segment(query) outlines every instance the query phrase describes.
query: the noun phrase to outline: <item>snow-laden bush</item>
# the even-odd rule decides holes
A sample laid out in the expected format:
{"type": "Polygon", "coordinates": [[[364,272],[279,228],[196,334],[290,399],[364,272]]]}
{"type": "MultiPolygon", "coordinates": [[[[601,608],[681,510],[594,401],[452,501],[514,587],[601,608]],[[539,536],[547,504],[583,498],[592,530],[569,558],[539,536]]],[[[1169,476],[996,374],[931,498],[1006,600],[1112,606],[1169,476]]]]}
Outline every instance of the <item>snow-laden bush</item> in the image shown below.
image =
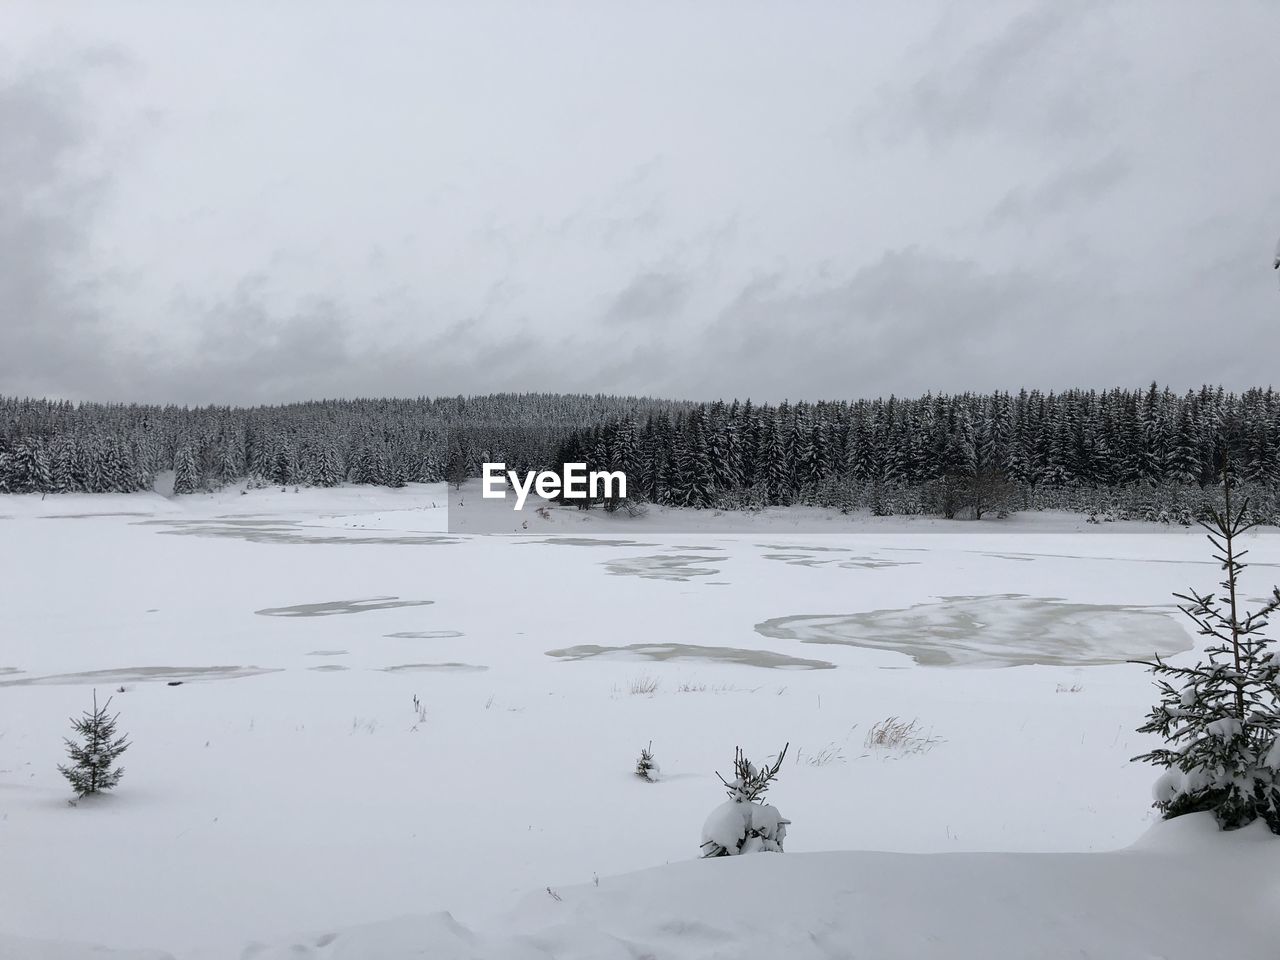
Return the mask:
{"type": "Polygon", "coordinates": [[[780,751],[771,767],[757,768],[744,756],[740,747],[735,750],[734,779],[729,782],[717,773],[730,798],[712,810],[704,823],[700,848],[704,858],[763,852],[782,852],[789,821],[783,818],[777,808],[763,801],[763,796],[780,769],[789,744],[780,751]]]}
{"type": "Polygon", "coordinates": [[[1280,608],[1280,590],[1259,610],[1248,614],[1238,610],[1239,576],[1244,567],[1237,539],[1259,521],[1250,518],[1248,502],[1233,510],[1228,483],[1223,512],[1214,509],[1205,527],[1225,575],[1221,585],[1226,597],[1198,593],[1178,594],[1181,610],[1197,624],[1199,634],[1210,641],[1205,651],[1209,661],[1178,668],[1157,658],[1147,664],[1156,678],[1160,697],[1139,732],[1159,734],[1167,744],[1135,758],[1166,768],[1154,787],[1154,805],[1167,819],[1198,811],[1212,811],[1221,829],[1237,829],[1261,817],[1275,833],[1280,833],[1280,653],[1262,633],[1270,615],[1280,608]]]}

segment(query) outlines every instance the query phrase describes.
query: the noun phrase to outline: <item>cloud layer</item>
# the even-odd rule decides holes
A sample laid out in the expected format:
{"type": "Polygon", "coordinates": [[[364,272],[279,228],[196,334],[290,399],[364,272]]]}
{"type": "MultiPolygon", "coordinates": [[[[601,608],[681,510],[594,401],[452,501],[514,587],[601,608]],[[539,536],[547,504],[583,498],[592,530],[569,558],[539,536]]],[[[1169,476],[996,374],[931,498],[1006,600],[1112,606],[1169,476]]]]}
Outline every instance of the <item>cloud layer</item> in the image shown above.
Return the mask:
{"type": "Polygon", "coordinates": [[[246,403],[326,396],[552,390],[796,399],[973,389],[1221,382],[1233,388],[1271,383],[1280,294],[1269,263],[1280,225],[1279,131],[1273,104],[1280,71],[1268,41],[1280,33],[1280,10],[1271,4],[1173,5],[915,4],[901,8],[816,4],[661,6],[529,5],[165,8],[121,5],[6,5],[0,22],[0,392],[92,399],[246,403]]]}

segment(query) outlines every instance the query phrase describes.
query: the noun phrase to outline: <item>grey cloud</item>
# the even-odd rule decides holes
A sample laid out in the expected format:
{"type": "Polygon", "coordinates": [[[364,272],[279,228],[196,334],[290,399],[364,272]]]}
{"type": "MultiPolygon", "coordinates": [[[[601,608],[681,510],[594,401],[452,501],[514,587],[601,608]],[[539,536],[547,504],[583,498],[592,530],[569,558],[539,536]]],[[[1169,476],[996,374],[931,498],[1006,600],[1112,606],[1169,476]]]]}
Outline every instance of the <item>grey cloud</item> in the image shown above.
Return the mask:
{"type": "Polygon", "coordinates": [[[913,248],[891,252],[841,283],[796,290],[768,280],[755,281],[727,307],[711,337],[727,351],[727,365],[739,380],[734,393],[764,389],[771,394],[794,391],[798,385],[809,396],[855,397],[913,389],[962,389],[994,386],[992,374],[1000,369],[1002,355],[1014,355],[1032,346],[1028,320],[1044,303],[1057,304],[1057,314],[1069,303],[1068,291],[1051,289],[1055,285],[1020,272],[989,272],[970,261],[943,258],[913,248]]]}
{"type": "Polygon", "coordinates": [[[81,97],[82,76],[69,69],[45,69],[40,71],[16,70],[0,87],[0,240],[0,390],[33,394],[62,392],[68,383],[84,375],[102,376],[102,331],[90,307],[81,266],[88,241],[90,225],[103,195],[103,183],[70,172],[91,136],[81,97]]]}
{"type": "Polygon", "coordinates": [[[1257,285],[1247,283],[1245,260],[1236,255],[1188,272],[1183,284],[1151,303],[1078,276],[1051,278],[911,249],[893,251],[841,282],[796,287],[777,275],[760,275],[729,300],[711,325],[676,343],[637,327],[633,336],[596,327],[555,337],[529,329],[502,333],[465,321],[424,329],[416,339],[385,339],[372,327],[353,337],[349,307],[330,301],[303,302],[283,311],[270,306],[260,281],[247,279],[227,301],[207,309],[195,324],[204,332],[193,352],[115,356],[134,387],[128,399],[194,403],[279,402],[324,396],[450,394],[510,390],[640,393],[702,399],[751,396],[757,400],[844,398],[937,391],[1139,385],[1158,379],[1180,389],[1200,384],[1207,368],[1230,387],[1250,386],[1251,361],[1233,344],[1265,341],[1268,331],[1257,285]],[[1205,317],[1246,317],[1232,327],[1233,338],[1201,336],[1205,317]],[[1249,292],[1230,302],[1215,302],[1197,288],[1219,290],[1233,281],[1249,292]]]}
{"type": "Polygon", "coordinates": [[[967,135],[1000,132],[1041,140],[1062,141],[1093,132],[1105,106],[1104,75],[1117,72],[1118,62],[1104,58],[1098,47],[1079,42],[1096,4],[1040,4],[1007,22],[994,36],[963,49],[958,56],[947,56],[951,42],[946,32],[938,31],[915,59],[926,63],[912,82],[887,84],[884,95],[867,120],[897,139],[921,133],[936,141],[948,141],[967,135]]]}
{"type": "Polygon", "coordinates": [[[131,374],[131,400],[192,403],[276,403],[335,396],[402,396],[466,394],[491,389],[574,390],[587,365],[582,344],[548,342],[546,337],[512,331],[495,337],[473,319],[424,324],[413,337],[384,335],[375,324],[366,323],[358,329],[351,305],[331,298],[310,298],[282,306],[262,274],[244,278],[228,298],[209,305],[190,300],[174,304],[174,323],[200,332],[192,347],[179,350],[165,344],[148,351],[116,351],[116,364],[131,374]]]}
{"type": "Polygon", "coordinates": [[[585,242],[611,247],[638,234],[651,233],[663,223],[664,209],[660,183],[664,162],[662,157],[655,156],[638,165],[609,189],[599,195],[585,197],[574,210],[549,225],[552,234],[561,238],[575,237],[585,242]]]}
{"type": "MultiPolygon", "coordinates": [[[[142,370],[146,389],[157,392],[156,400],[172,398],[210,402],[224,400],[232,392],[260,399],[301,399],[313,393],[317,371],[324,371],[326,378],[341,380],[352,359],[346,333],[347,318],[341,306],[326,298],[303,302],[282,314],[269,307],[262,276],[246,277],[227,299],[203,310],[198,323],[198,339],[193,351],[175,356],[172,352],[134,354],[127,361],[130,367],[142,370]]],[[[184,308],[178,306],[174,314],[181,316],[184,308]]],[[[199,309],[187,304],[186,311],[199,309]]]]}
{"type": "Polygon", "coordinates": [[[1131,174],[1131,165],[1126,159],[1114,152],[1100,159],[1066,167],[1039,183],[1029,187],[1021,186],[1007,193],[993,208],[987,220],[989,226],[1000,226],[1015,222],[1029,222],[1044,219],[1099,199],[1124,182],[1131,174]]]}
{"type": "Polygon", "coordinates": [[[678,272],[648,271],[638,275],[615,297],[605,314],[607,320],[614,323],[632,323],[655,320],[665,320],[677,312],[686,302],[690,292],[689,280],[678,272]]]}
{"type": "Polygon", "coordinates": [[[1241,279],[1239,296],[1212,307],[1197,290],[1207,279],[1195,271],[1158,297],[1131,295],[1095,278],[1076,275],[1049,277],[1013,269],[992,269],[968,260],[944,257],[915,248],[890,252],[841,283],[797,289],[769,279],[755,281],[727,306],[698,351],[721,362],[703,365],[703,394],[775,399],[785,396],[848,398],[943,391],[1138,385],[1157,379],[1182,389],[1220,378],[1230,389],[1254,385],[1253,366],[1239,351],[1238,342],[1260,342],[1270,323],[1261,293],[1255,256],[1244,271],[1237,257],[1217,266],[1208,288],[1220,291],[1227,280],[1241,279]],[[1239,317],[1230,337],[1207,338],[1202,334],[1207,320],[1224,315],[1239,317]]]}
{"type": "Polygon", "coordinates": [[[843,398],[993,389],[1141,386],[1155,379],[1182,390],[1209,379],[1237,389],[1257,383],[1256,364],[1239,343],[1266,343],[1274,322],[1274,286],[1256,281],[1259,268],[1252,241],[1266,230],[1261,215],[1248,236],[1239,236],[1225,223],[1204,224],[1224,254],[1208,264],[1189,264],[1179,281],[1157,295],[1129,290],[1100,278],[1087,262],[1057,277],[941,255],[916,247],[888,251],[877,261],[837,281],[796,286],[780,274],[760,274],[729,298],[712,322],[675,343],[638,326],[621,337],[617,328],[583,328],[557,337],[527,328],[503,333],[472,323],[452,323],[424,331],[418,340],[387,342],[375,334],[351,338],[346,307],[328,302],[302,305],[280,317],[273,315],[258,284],[247,281],[230,301],[209,311],[201,322],[208,330],[199,350],[159,383],[160,397],[190,402],[277,401],[325,395],[404,395],[526,390],[643,393],[701,399],[750,396],[758,400],[843,398]],[[1206,323],[1226,319],[1231,336],[1205,337],[1206,323]]]}
{"type": "MultiPolygon", "coordinates": [[[[730,43],[712,17],[705,33],[646,39],[643,58],[683,52],[660,77],[639,84],[628,59],[590,55],[591,97],[580,98],[582,71],[538,71],[516,57],[527,45],[491,49],[513,72],[443,101],[427,125],[418,106],[380,98],[378,80],[338,69],[330,55],[357,62],[359,52],[299,45],[291,62],[267,61],[235,18],[206,13],[207,37],[159,14],[117,24],[135,61],[124,96],[100,95],[95,81],[129,62],[111,50],[80,55],[33,43],[27,53],[48,66],[0,74],[0,392],[167,402],[271,402],[317,396],[542,390],[809,398],[1000,387],[1222,382],[1237,387],[1266,380],[1280,301],[1270,259],[1280,218],[1267,99],[1280,77],[1264,48],[1278,17],[1266,5],[1225,17],[1182,6],[1150,13],[1100,4],[1008,7],[895,6],[874,17],[837,17],[828,29],[777,13],[760,36],[730,43]],[[877,139],[852,152],[841,135],[852,110],[877,139]],[[359,150],[326,150],[337,128],[359,150]],[[893,40],[928,39],[903,58],[893,40]],[[553,125],[521,116],[542,103],[553,125]],[[520,76],[524,97],[511,100],[509,77],[520,76]],[[225,62],[254,68],[232,77],[225,62]]],[[[387,73],[433,90],[443,73],[417,49],[387,50],[387,73]]],[[[335,30],[363,23],[371,40],[430,14],[338,13],[325,14],[335,30]]],[[[582,55],[584,38],[548,32],[535,63],[582,55]]],[[[282,8],[262,20],[287,29],[295,15],[282,8]]],[[[90,23],[77,36],[110,35],[90,23]]]]}

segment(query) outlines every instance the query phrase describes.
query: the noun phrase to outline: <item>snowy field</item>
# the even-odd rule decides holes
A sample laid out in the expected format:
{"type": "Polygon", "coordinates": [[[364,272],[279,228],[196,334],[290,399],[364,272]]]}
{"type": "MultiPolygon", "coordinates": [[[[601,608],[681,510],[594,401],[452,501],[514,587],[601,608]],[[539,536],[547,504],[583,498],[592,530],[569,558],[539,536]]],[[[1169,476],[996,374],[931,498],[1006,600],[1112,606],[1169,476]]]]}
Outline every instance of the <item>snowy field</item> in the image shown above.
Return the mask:
{"type": "MultiPolygon", "coordinates": [[[[1169,594],[1218,579],[1199,530],[1085,524],[1080,517],[1033,515],[979,523],[834,518],[781,510],[749,518],[654,511],[640,519],[564,510],[514,516],[472,487],[228,492],[174,499],[155,495],[0,498],[0,958],[438,958],[1101,957],[1273,957],[1280,953],[1280,844],[1258,828],[1223,837],[1198,817],[1156,826],[1148,804],[1154,771],[1128,761],[1149,744],[1134,732],[1154,697],[1148,676],[1127,657],[1194,656],[1192,635],[1169,594]],[[771,799],[791,821],[784,855],[697,862],[700,827],[722,795],[736,744],[758,759],[791,745],[771,799]],[[58,770],[64,735],[97,688],[133,739],[116,792],[76,806],[58,770]],[[893,749],[865,745],[871,727],[891,716],[917,722],[910,741],[893,749]],[[664,777],[649,785],[631,775],[639,750],[651,741],[664,777]],[[120,953],[77,950],[71,943],[106,944],[120,953]],[[1211,876],[1229,865],[1234,885],[1211,876]]],[[[1280,534],[1266,530],[1250,536],[1246,594],[1261,599],[1280,578],[1280,534]]]]}

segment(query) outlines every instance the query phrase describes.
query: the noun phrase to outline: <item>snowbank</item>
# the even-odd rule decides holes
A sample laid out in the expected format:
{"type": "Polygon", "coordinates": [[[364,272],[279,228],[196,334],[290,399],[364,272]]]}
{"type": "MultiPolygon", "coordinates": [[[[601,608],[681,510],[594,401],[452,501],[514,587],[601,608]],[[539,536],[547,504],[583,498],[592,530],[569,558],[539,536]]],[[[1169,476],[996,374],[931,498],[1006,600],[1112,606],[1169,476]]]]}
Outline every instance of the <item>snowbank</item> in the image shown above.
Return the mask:
{"type": "MultiPolygon", "coordinates": [[[[1096,854],[902,854],[851,852],[691,860],[582,886],[530,894],[514,911],[487,924],[465,925],[446,913],[403,918],[268,946],[252,945],[240,953],[241,960],[397,960],[424,956],[437,960],[687,960],[728,956],[741,960],[826,960],[841,957],[965,960],[1078,958],[1200,960],[1206,957],[1259,958],[1275,956],[1280,939],[1280,841],[1258,826],[1222,835],[1206,817],[1189,817],[1155,826],[1138,844],[1126,850],[1096,854]]],[[[157,960],[157,954],[100,951],[0,939],[3,960],[157,960]]]]}

